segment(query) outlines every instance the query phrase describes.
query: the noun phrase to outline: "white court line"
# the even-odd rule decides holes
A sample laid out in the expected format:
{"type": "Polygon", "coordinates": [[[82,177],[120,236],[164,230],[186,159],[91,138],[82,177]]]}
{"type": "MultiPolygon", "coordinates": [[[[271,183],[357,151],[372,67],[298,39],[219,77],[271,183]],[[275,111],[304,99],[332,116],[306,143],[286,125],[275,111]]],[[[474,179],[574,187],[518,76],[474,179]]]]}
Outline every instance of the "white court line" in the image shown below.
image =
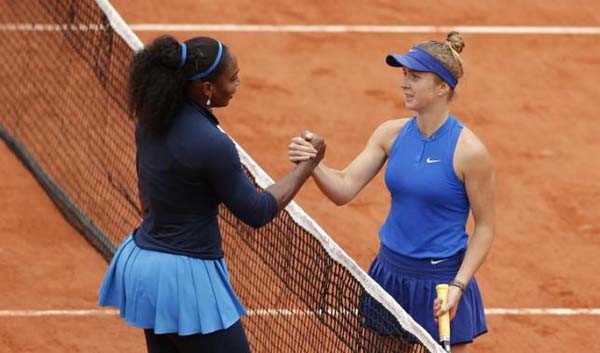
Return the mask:
{"type": "MultiPolygon", "coordinates": [[[[489,308],[485,310],[486,315],[495,316],[505,315],[518,316],[540,315],[557,316],[572,316],[579,315],[593,316],[600,315],[600,308],[489,308]]],[[[0,310],[0,317],[37,317],[60,316],[116,316],[119,312],[115,309],[90,309],[86,310],[0,310]]],[[[319,313],[315,311],[291,309],[257,309],[248,311],[249,316],[283,316],[306,315],[314,315],[319,313]]],[[[328,310],[328,314],[351,314],[354,312],[347,310],[328,310]]]]}
{"type": "Polygon", "coordinates": [[[486,315],[547,315],[558,316],[581,315],[600,315],[600,308],[490,308],[485,310],[486,315]]]}
{"type": "Polygon", "coordinates": [[[454,30],[464,33],[475,34],[585,34],[596,35],[600,34],[600,27],[562,26],[435,26],[431,25],[417,26],[373,25],[284,25],[220,24],[175,24],[147,23],[145,24],[130,24],[130,28],[135,31],[144,32],[170,31],[175,32],[200,32],[204,31],[225,32],[276,32],[299,33],[412,33],[447,33],[454,30]]]}
{"type": "MultiPolygon", "coordinates": [[[[264,32],[287,33],[386,33],[391,34],[396,33],[411,34],[434,33],[446,33],[453,30],[469,34],[501,34],[524,35],[530,34],[563,35],[569,34],[578,35],[600,35],[600,27],[570,26],[436,26],[430,25],[416,26],[372,25],[272,25],[266,24],[262,25],[244,24],[196,24],[192,23],[186,24],[160,23],[139,23],[128,26],[133,30],[139,32],[247,32],[251,33],[264,32]]],[[[0,31],[61,31],[65,30],[78,31],[97,31],[104,30],[107,28],[100,24],[49,24],[39,23],[35,24],[27,23],[1,23],[0,31]]]]}
{"type": "Polygon", "coordinates": [[[87,310],[0,310],[0,317],[35,317],[58,316],[95,316],[118,315],[119,311],[115,309],[89,309],[87,310]]]}

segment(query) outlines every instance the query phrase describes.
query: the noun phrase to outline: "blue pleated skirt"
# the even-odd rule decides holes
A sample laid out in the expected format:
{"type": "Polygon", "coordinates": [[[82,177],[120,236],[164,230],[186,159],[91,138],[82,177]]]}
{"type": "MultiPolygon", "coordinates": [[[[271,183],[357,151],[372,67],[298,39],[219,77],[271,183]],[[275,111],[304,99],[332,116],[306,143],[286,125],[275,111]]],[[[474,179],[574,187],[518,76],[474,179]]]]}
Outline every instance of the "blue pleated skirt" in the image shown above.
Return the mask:
{"type": "Polygon", "coordinates": [[[135,244],[132,236],[128,236],[119,247],[109,266],[99,291],[99,305],[116,307],[120,310],[120,314],[129,325],[144,329],[154,329],[155,334],[176,333],[180,335],[203,334],[225,329],[236,323],[245,312],[232,287],[224,260],[207,260],[142,249],[135,244]]]}
{"type": "MultiPolygon", "coordinates": [[[[464,252],[449,258],[437,259],[416,259],[401,255],[382,245],[379,253],[369,269],[369,275],[377,281],[402,307],[415,321],[428,331],[435,340],[439,341],[438,328],[433,315],[433,303],[437,295],[435,288],[437,284],[446,283],[453,279],[462,263],[464,252]]],[[[487,332],[487,328],[483,304],[479,289],[474,277],[468,284],[462,297],[455,317],[451,322],[451,344],[471,343],[475,337],[487,332]]]]}

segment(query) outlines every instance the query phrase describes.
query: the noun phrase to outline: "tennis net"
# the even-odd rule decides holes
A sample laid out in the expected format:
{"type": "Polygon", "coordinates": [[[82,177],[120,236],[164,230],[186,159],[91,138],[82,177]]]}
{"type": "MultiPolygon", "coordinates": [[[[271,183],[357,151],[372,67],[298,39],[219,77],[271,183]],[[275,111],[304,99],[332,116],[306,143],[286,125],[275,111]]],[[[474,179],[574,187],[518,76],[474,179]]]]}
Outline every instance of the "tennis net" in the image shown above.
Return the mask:
{"type": "MultiPolygon", "coordinates": [[[[138,225],[141,216],[134,163],[134,124],[127,108],[126,85],[129,64],[135,51],[144,47],[107,0],[0,0],[0,111],[0,135],[33,173],[66,217],[106,258],[110,259],[121,240],[138,225]]],[[[270,224],[256,230],[240,222],[223,206],[220,210],[220,222],[229,269],[234,287],[250,314],[243,319],[253,352],[442,352],[441,347],[384,291],[296,204],[292,203],[270,224]]],[[[271,184],[272,180],[241,147],[237,145],[245,171],[259,190],[271,184]]]]}

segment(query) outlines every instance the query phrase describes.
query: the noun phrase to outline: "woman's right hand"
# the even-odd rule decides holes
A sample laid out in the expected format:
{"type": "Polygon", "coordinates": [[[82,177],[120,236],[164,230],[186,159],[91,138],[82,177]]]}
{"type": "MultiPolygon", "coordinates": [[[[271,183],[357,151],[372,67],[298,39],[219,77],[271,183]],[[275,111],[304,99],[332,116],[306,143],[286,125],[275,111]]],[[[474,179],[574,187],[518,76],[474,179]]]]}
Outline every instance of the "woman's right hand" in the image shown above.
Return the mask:
{"type": "Polygon", "coordinates": [[[297,163],[310,160],[316,166],[324,157],[326,146],[324,139],[319,135],[304,129],[300,136],[293,137],[290,144],[288,147],[288,153],[290,161],[297,163]]]}
{"type": "Polygon", "coordinates": [[[278,204],[279,210],[283,209],[293,198],[301,187],[311,175],[324,157],[326,146],[323,137],[305,130],[301,135],[293,138],[289,146],[289,156],[290,160],[298,164],[290,173],[281,180],[270,186],[266,190],[274,196],[278,204]]]}

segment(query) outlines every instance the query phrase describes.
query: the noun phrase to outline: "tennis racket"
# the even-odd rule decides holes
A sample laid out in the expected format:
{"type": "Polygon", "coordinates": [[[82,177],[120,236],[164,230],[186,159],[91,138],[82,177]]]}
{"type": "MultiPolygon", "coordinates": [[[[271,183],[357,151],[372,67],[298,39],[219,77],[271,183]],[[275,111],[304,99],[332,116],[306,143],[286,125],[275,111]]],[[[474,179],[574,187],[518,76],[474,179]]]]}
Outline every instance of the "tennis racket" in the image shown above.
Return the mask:
{"type": "MultiPolygon", "coordinates": [[[[440,343],[446,352],[451,352],[450,337],[450,316],[449,312],[447,312],[439,317],[438,318],[438,326],[440,341],[440,343]]],[[[442,307],[446,306],[447,302],[447,297],[449,285],[445,284],[440,284],[436,286],[437,297],[442,300],[442,307]]]]}

